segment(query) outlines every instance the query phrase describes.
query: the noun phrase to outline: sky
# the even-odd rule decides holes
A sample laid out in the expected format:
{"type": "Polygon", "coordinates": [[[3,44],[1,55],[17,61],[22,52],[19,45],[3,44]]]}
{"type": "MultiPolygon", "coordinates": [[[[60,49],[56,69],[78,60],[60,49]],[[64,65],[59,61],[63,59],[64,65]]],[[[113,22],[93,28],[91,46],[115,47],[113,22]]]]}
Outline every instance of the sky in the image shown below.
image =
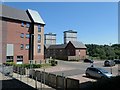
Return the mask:
{"type": "Polygon", "coordinates": [[[78,36],[77,39],[85,44],[98,44],[102,45],[104,44],[108,44],[112,43],[113,44],[118,43],[118,3],[116,2],[15,2],[4,2],[3,4],[19,9],[23,10],[32,9],[38,11],[41,16],[46,24],[45,27],[45,32],[43,33],[50,33],[48,32],[56,33],[57,35],[57,43],[63,43],[63,32],[67,30],[73,30],[78,32],[77,35],[78,36]]]}

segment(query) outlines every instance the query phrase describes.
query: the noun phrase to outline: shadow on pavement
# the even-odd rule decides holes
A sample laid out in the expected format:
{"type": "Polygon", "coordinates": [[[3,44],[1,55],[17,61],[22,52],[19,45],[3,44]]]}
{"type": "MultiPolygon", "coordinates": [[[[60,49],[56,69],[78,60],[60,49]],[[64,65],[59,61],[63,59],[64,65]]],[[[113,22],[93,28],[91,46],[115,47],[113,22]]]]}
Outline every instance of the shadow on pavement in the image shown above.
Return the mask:
{"type": "Polygon", "coordinates": [[[34,88],[16,79],[7,79],[9,80],[0,80],[0,83],[2,81],[2,90],[19,90],[17,89],[24,90],[38,90],[34,88]]]}
{"type": "Polygon", "coordinates": [[[81,83],[79,87],[80,89],[81,90],[88,90],[88,89],[92,84],[92,82],[90,81],[82,83],[81,83]]]}
{"type": "Polygon", "coordinates": [[[80,90],[120,90],[120,76],[115,76],[117,77],[113,77],[109,79],[105,78],[104,79],[100,79],[94,82],[90,81],[82,83],[80,83],[80,87],[79,85],[80,90]]]}
{"type": "Polygon", "coordinates": [[[89,75],[89,77],[85,75],[81,76],[89,79],[98,80],[99,80],[99,78],[91,77],[89,75]]]}

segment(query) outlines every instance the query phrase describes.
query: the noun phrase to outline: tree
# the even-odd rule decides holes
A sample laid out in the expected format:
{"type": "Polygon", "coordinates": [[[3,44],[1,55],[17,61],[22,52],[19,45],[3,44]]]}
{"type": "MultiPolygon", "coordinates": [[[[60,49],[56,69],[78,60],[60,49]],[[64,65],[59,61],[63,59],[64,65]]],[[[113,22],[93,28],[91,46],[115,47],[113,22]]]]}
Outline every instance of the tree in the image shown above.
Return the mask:
{"type": "Polygon", "coordinates": [[[101,59],[118,59],[119,58],[120,60],[120,44],[113,44],[112,46],[106,45],[102,45],[90,44],[86,44],[87,50],[87,52],[89,52],[88,56],[89,55],[91,57],[99,57],[101,59]]]}

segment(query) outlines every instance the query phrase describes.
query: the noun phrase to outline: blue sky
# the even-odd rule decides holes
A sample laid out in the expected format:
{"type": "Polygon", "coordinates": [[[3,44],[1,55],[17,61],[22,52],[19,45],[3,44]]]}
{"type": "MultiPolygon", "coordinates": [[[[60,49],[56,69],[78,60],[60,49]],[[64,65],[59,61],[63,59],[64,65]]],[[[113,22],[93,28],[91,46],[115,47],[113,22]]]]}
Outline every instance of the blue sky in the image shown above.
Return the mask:
{"type": "Polygon", "coordinates": [[[31,2],[24,3],[26,2],[20,3],[11,2],[7,2],[3,4],[14,7],[18,9],[25,10],[29,8],[30,9],[36,10],[39,12],[46,24],[45,27],[45,33],[47,33],[52,32],[57,34],[57,43],[63,43],[63,32],[66,30],[74,30],[78,32],[78,40],[86,44],[92,44],[90,43],[97,44],[106,44],[113,43],[111,44],[118,43],[118,8],[117,3],[113,2],[109,3],[101,2],[73,2],[63,2],[59,3],[47,2],[36,2],[38,3],[33,2],[29,3],[31,2]]]}

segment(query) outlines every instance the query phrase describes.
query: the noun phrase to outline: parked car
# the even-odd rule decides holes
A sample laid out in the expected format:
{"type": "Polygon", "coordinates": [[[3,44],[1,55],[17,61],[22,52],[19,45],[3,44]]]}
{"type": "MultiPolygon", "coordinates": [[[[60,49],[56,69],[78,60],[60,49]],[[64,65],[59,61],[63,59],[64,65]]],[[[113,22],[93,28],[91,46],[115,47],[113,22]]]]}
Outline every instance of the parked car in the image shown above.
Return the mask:
{"type": "Polygon", "coordinates": [[[101,78],[111,78],[112,76],[112,74],[105,70],[101,68],[93,67],[89,67],[87,68],[85,73],[87,77],[101,78]]]}
{"type": "Polygon", "coordinates": [[[115,64],[114,60],[107,60],[104,62],[104,66],[115,66],[115,64]]]}
{"type": "Polygon", "coordinates": [[[89,59],[84,59],[84,62],[91,63],[95,62],[94,61],[89,59]]]}
{"type": "Polygon", "coordinates": [[[120,64],[120,60],[114,60],[115,64],[120,64]]]}

